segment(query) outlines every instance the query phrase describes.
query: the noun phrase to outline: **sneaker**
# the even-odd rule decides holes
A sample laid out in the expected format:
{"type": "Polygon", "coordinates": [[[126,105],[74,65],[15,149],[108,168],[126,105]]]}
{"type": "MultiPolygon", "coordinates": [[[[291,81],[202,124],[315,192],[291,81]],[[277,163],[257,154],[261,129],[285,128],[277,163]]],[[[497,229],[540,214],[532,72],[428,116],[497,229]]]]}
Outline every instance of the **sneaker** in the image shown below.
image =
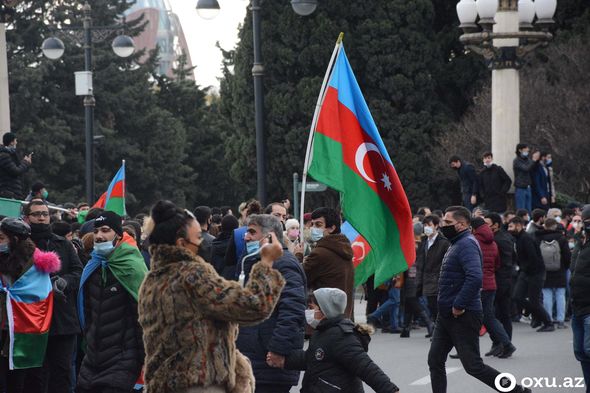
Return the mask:
{"type": "Polygon", "coordinates": [[[516,351],[516,347],[512,344],[510,343],[506,345],[505,344],[503,350],[498,356],[497,354],[498,357],[503,359],[511,357],[514,352],[516,351]]]}
{"type": "Polygon", "coordinates": [[[532,319],[531,322],[531,328],[535,329],[536,328],[540,327],[542,324],[542,322],[536,319],[532,319]]]}
{"type": "Polygon", "coordinates": [[[545,324],[545,325],[538,329],[537,328],[537,332],[551,332],[555,331],[555,328],[553,324],[551,323],[547,324],[545,324]]]}
{"type": "Polygon", "coordinates": [[[498,345],[493,345],[491,348],[484,356],[488,357],[493,356],[497,356],[501,354],[504,350],[503,345],[501,344],[496,344],[498,345]]]}
{"type": "Polygon", "coordinates": [[[568,328],[567,324],[566,326],[564,322],[558,322],[557,327],[557,329],[564,329],[568,328]]]}

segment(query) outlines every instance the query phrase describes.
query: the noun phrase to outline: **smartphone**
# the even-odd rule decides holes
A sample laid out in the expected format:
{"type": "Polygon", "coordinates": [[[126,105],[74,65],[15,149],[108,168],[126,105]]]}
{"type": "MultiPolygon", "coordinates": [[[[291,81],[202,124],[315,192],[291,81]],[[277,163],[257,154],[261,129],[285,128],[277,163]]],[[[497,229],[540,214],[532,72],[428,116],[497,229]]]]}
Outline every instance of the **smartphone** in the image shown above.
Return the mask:
{"type": "Polygon", "coordinates": [[[270,234],[267,236],[268,242],[270,245],[272,242],[272,237],[270,234]]]}

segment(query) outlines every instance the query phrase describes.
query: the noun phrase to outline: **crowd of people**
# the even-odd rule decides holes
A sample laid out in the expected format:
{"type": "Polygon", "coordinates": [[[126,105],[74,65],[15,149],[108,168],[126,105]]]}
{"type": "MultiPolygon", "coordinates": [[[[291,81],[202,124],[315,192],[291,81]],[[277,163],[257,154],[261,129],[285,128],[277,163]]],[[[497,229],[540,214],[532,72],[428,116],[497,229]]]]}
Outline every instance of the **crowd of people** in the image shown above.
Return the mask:
{"type": "MultiPolygon", "coordinates": [[[[512,335],[512,323],[527,322],[541,334],[572,327],[575,353],[588,383],[590,377],[590,208],[573,204],[563,209],[556,208],[550,155],[534,151],[529,158],[529,147],[519,143],[514,163],[517,210],[508,211],[507,194],[513,182],[488,152],[483,157],[484,170],[478,174],[473,165],[453,156],[449,161],[461,180],[464,206],[451,206],[444,211],[421,207],[414,216],[416,260],[409,270],[376,287],[372,276],[364,286],[367,325],[354,322],[354,254],[349,240],[340,230],[343,219],[335,208],[320,207],[304,215],[301,222],[291,215],[289,199],[263,206],[255,199],[240,204],[235,215],[230,207],[199,206],[190,211],[162,199],[149,212],[130,218],[84,204],[64,204],[60,210],[48,202],[49,190],[37,181],[25,198],[20,181],[13,183],[31,166],[31,156],[20,159],[14,154],[17,139],[6,133],[0,155],[0,196],[26,199],[20,218],[0,217],[0,393],[49,392],[111,393],[143,390],[148,392],[233,393],[287,393],[298,384],[303,370],[301,393],[332,391],[362,393],[362,381],[378,393],[400,390],[367,354],[371,335],[376,329],[405,338],[423,326],[432,344],[427,358],[433,393],[447,392],[445,362],[454,347],[467,373],[493,388],[500,372],[483,363],[478,340],[487,332],[492,345],[484,355],[507,359],[517,351],[512,335]],[[546,194],[534,189],[543,182],[546,194]]],[[[518,385],[511,392],[530,392],[518,385]]]]}

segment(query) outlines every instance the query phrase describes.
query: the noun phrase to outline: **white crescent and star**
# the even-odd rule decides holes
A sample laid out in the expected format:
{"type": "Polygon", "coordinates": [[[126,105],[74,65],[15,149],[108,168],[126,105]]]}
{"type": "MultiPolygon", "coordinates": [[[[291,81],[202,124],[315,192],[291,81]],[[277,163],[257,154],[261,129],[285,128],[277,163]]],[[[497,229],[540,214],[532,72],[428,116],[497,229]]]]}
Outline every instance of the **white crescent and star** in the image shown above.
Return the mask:
{"type": "MultiPolygon", "coordinates": [[[[368,182],[373,183],[377,182],[369,176],[366,172],[363,164],[365,156],[371,151],[378,153],[385,165],[385,161],[378,148],[375,144],[371,143],[361,143],[357,149],[355,155],[355,163],[358,171],[363,178],[368,182]]],[[[383,177],[379,180],[383,183],[384,188],[390,191],[392,190],[392,186],[391,182],[387,173],[383,173],[383,177]]]]}

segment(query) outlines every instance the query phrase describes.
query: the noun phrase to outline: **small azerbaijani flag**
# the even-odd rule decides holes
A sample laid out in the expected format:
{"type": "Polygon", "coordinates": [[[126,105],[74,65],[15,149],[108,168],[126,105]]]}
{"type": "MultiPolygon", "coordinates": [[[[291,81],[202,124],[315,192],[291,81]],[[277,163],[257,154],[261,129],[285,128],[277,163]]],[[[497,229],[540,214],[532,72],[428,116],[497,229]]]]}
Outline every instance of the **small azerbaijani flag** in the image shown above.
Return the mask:
{"type": "Polygon", "coordinates": [[[10,287],[2,286],[2,291],[7,292],[6,303],[10,343],[9,350],[9,370],[32,368],[43,366],[53,311],[53,298],[52,285],[48,273],[40,270],[34,263],[30,269],[26,272],[10,287]]]}
{"type": "Polygon", "coordinates": [[[411,210],[405,192],[360,89],[342,45],[339,50],[319,112],[319,118],[314,131],[313,147],[309,175],[341,193],[342,211],[349,222],[371,245],[372,251],[355,269],[355,285],[363,283],[374,273],[376,286],[409,268],[415,262],[415,250],[411,210]]]}
{"type": "Polygon", "coordinates": [[[369,243],[356,231],[348,221],[345,221],[341,226],[341,233],[346,236],[349,241],[350,241],[353,252],[353,264],[355,268],[361,264],[371,251],[371,247],[369,243]]]}
{"type": "Polygon", "coordinates": [[[102,194],[93,207],[97,207],[105,209],[105,210],[114,212],[121,216],[126,216],[125,195],[126,190],[125,177],[125,160],[123,164],[112,180],[106,192],[102,194]]]}

